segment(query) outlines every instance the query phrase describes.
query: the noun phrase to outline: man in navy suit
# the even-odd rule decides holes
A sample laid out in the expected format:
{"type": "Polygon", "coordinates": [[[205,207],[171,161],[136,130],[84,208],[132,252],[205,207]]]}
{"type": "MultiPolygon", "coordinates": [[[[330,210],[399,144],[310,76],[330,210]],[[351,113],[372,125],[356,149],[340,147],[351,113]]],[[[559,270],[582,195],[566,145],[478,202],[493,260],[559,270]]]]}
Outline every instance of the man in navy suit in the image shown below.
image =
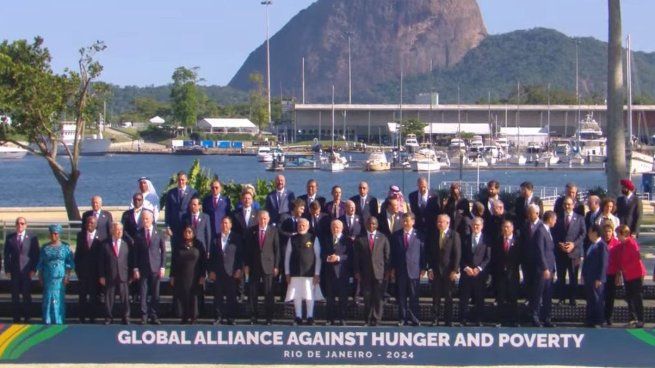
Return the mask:
{"type": "Polygon", "coordinates": [[[563,204],[563,200],[568,197],[572,199],[574,203],[574,211],[581,216],[585,216],[585,207],[583,202],[578,199],[578,188],[576,184],[571,182],[566,184],[565,189],[565,194],[559,197],[555,202],[553,209],[557,216],[561,218],[564,211],[563,204]]]}
{"type": "Polygon", "coordinates": [[[306,218],[308,219],[310,226],[310,230],[314,235],[320,239],[330,234],[330,225],[331,219],[329,215],[325,213],[321,212],[321,208],[319,203],[315,201],[310,206],[310,214],[306,218]]]}
{"type": "Polygon", "coordinates": [[[343,233],[353,242],[361,235],[364,227],[361,217],[356,213],[356,204],[351,200],[347,200],[345,207],[345,214],[339,218],[343,225],[343,233]]]}
{"type": "Polygon", "coordinates": [[[75,270],[78,280],[78,292],[79,300],[78,315],[81,323],[85,323],[88,317],[91,323],[95,323],[99,300],[98,273],[98,266],[100,250],[102,243],[97,234],[96,226],[97,220],[93,215],[87,218],[84,228],[77,234],[77,244],[75,249],[74,260],[75,270]]]}
{"type": "Polygon", "coordinates": [[[121,221],[124,227],[124,232],[134,240],[137,234],[138,229],[141,227],[141,216],[144,210],[143,203],[143,195],[140,193],[135,193],[132,198],[133,208],[126,211],[122,214],[121,221]]]}
{"type": "Polygon", "coordinates": [[[379,213],[379,206],[377,198],[369,194],[369,187],[367,182],[363,181],[358,184],[358,195],[354,196],[350,198],[356,205],[356,212],[361,218],[365,223],[370,216],[377,217],[379,213]]]}
{"type": "Polygon", "coordinates": [[[371,217],[366,222],[367,232],[357,239],[354,247],[353,268],[355,279],[360,282],[360,286],[364,299],[364,311],[365,325],[375,326],[382,320],[383,304],[383,280],[387,278],[387,274],[390,258],[390,245],[386,236],[378,231],[378,221],[375,217],[371,217]]]}
{"type": "Polygon", "coordinates": [[[19,323],[22,316],[25,323],[29,323],[30,319],[31,297],[31,281],[35,273],[37,264],[39,260],[40,251],[37,237],[27,230],[27,223],[25,217],[18,217],[15,222],[16,231],[7,235],[5,239],[4,248],[4,267],[6,275],[10,278],[12,305],[13,323],[19,323]]]}
{"type": "Polygon", "coordinates": [[[461,275],[459,291],[459,304],[460,322],[462,326],[466,326],[467,322],[467,312],[469,300],[472,296],[475,308],[470,319],[478,326],[482,326],[486,280],[489,273],[487,269],[490,260],[491,244],[487,242],[482,232],[483,226],[483,219],[479,217],[475,217],[472,221],[471,225],[472,231],[471,235],[462,242],[461,265],[461,275]]]}
{"type": "Polygon", "coordinates": [[[97,220],[97,236],[102,240],[107,239],[110,235],[113,218],[111,213],[102,209],[102,198],[97,195],[91,198],[91,210],[87,211],[82,214],[82,223],[86,223],[86,219],[91,216],[95,216],[97,220]]]}
{"type": "Polygon", "coordinates": [[[583,253],[583,245],[586,235],[586,231],[584,217],[574,212],[573,200],[569,197],[563,198],[563,218],[559,219],[552,231],[553,239],[556,247],[555,253],[557,265],[557,277],[556,288],[560,298],[559,304],[563,304],[568,297],[572,306],[576,305],[576,294],[578,287],[578,273],[583,253]],[[566,285],[565,279],[568,272],[569,283],[566,285]]]}
{"type": "Polygon", "coordinates": [[[481,200],[481,202],[484,206],[484,212],[483,217],[486,221],[488,217],[492,216],[493,212],[493,202],[500,200],[500,183],[496,180],[490,180],[487,184],[486,191],[486,195],[481,200]]]}
{"type": "Polygon", "coordinates": [[[616,203],[617,211],[616,215],[619,219],[621,224],[627,225],[630,229],[632,234],[637,238],[639,235],[640,227],[642,216],[642,205],[641,201],[637,196],[635,192],[635,187],[632,181],[628,179],[624,179],[620,181],[622,195],[618,197],[616,203]]]}
{"type": "Polygon", "coordinates": [[[249,228],[257,224],[257,210],[253,205],[253,194],[247,191],[244,191],[241,196],[241,207],[237,210],[232,213],[233,221],[232,231],[236,232],[243,236],[244,236],[249,228]]]}
{"type": "Polygon", "coordinates": [[[157,232],[153,223],[154,219],[152,212],[148,211],[144,211],[142,218],[143,226],[138,233],[135,242],[135,262],[134,275],[135,279],[139,280],[140,294],[141,323],[146,324],[149,316],[151,323],[159,325],[161,323],[158,318],[159,308],[159,294],[160,280],[165,276],[166,252],[163,236],[157,232]],[[150,300],[148,303],[148,291],[150,291],[150,300]]]}
{"type": "Polygon", "coordinates": [[[387,201],[388,205],[386,207],[378,216],[379,227],[378,230],[382,233],[389,238],[395,232],[401,229],[403,225],[400,210],[400,206],[397,198],[389,198],[387,201]]]}
{"type": "MultiPolygon", "coordinates": [[[[182,224],[182,228],[189,226],[193,227],[196,239],[199,240],[206,255],[211,245],[212,236],[211,221],[209,216],[201,211],[200,199],[196,197],[197,198],[192,198],[189,204],[189,211],[183,215],[181,222],[182,224]]],[[[177,238],[182,240],[182,235],[180,232],[177,238]]],[[[175,242],[174,246],[178,246],[179,244],[175,242]]]]}
{"type": "Polygon", "coordinates": [[[582,278],[584,282],[584,286],[586,301],[586,316],[585,325],[589,327],[600,327],[604,319],[604,284],[606,280],[606,275],[608,263],[609,253],[607,245],[601,238],[601,229],[599,225],[593,224],[588,231],[588,236],[591,243],[585,255],[582,267],[582,278]]]}
{"type": "Polygon", "coordinates": [[[226,323],[233,326],[237,311],[236,299],[237,293],[237,286],[240,279],[243,265],[243,255],[242,255],[244,244],[241,235],[232,231],[232,221],[230,217],[223,217],[221,224],[221,231],[216,237],[212,246],[210,260],[208,268],[210,272],[209,277],[214,283],[214,306],[216,318],[214,324],[226,323]]]}
{"type": "Polygon", "coordinates": [[[520,273],[519,269],[520,265],[521,247],[519,237],[515,234],[513,222],[508,219],[502,223],[501,242],[492,245],[492,264],[494,275],[494,281],[498,311],[498,319],[505,325],[511,327],[517,327],[519,313],[517,300],[519,295],[520,285],[520,273]]]}
{"type": "Polygon", "coordinates": [[[197,197],[198,195],[196,190],[188,185],[188,178],[185,172],[181,171],[177,175],[177,187],[171,189],[166,193],[165,216],[165,223],[168,236],[172,237],[171,241],[174,245],[178,243],[177,238],[181,235],[182,219],[183,215],[187,213],[191,199],[197,197]]]}
{"type": "Polygon", "coordinates": [[[433,225],[437,214],[440,212],[439,196],[435,193],[430,193],[427,180],[425,177],[419,177],[417,181],[417,190],[410,193],[409,196],[409,203],[411,212],[416,216],[415,224],[415,228],[423,235],[427,232],[427,227],[433,225]]]}
{"type": "Polygon", "coordinates": [[[297,198],[300,199],[304,202],[305,206],[304,205],[305,210],[303,214],[305,216],[309,214],[309,209],[312,202],[316,201],[320,204],[321,208],[325,208],[326,199],[318,194],[318,183],[314,178],[307,180],[306,189],[306,193],[297,198]]]}
{"type": "Polygon", "coordinates": [[[533,325],[536,327],[553,327],[551,320],[552,292],[552,279],[556,269],[556,265],[554,253],[554,243],[550,231],[555,225],[557,221],[557,215],[552,211],[547,211],[543,217],[543,222],[538,219],[539,206],[530,204],[528,211],[529,224],[528,227],[528,242],[525,244],[528,256],[532,258],[534,266],[532,270],[533,274],[532,279],[533,285],[530,298],[529,306],[529,310],[533,325]]]}
{"type": "Polygon", "coordinates": [[[353,242],[344,232],[344,226],[341,220],[333,220],[331,223],[331,237],[326,237],[321,240],[321,258],[324,263],[323,271],[326,279],[325,286],[325,293],[327,302],[326,313],[327,325],[331,325],[335,324],[338,318],[340,325],[344,326],[349,290],[349,280],[352,275],[353,247],[353,242]],[[340,300],[336,304],[336,298],[340,300]]]}
{"type": "Polygon", "coordinates": [[[270,213],[270,220],[273,225],[280,224],[283,219],[292,211],[292,203],[295,198],[294,193],[286,188],[286,178],[282,175],[277,175],[275,179],[275,185],[276,189],[267,194],[265,205],[265,209],[270,213]]]}
{"type": "MultiPolygon", "coordinates": [[[[225,216],[230,216],[232,209],[231,203],[229,197],[222,195],[222,186],[219,180],[215,179],[210,184],[211,193],[206,196],[205,197],[202,202],[202,211],[209,216],[211,227],[211,231],[212,241],[221,232],[222,220],[225,216]]],[[[209,244],[205,244],[208,246],[206,251],[209,251],[209,244]]]]}
{"type": "Polygon", "coordinates": [[[424,264],[424,256],[423,241],[420,234],[415,228],[415,215],[411,213],[407,213],[402,215],[403,228],[393,233],[391,245],[392,249],[391,256],[391,266],[392,278],[395,276],[397,288],[397,298],[399,309],[398,324],[401,326],[409,324],[416,326],[420,325],[419,320],[419,283],[421,271],[424,264]],[[408,306],[408,297],[409,299],[409,309],[408,306]]]}
{"type": "MultiPolygon", "coordinates": [[[[468,200],[462,196],[461,191],[461,185],[457,182],[453,182],[450,186],[450,191],[449,195],[447,199],[441,199],[442,207],[441,205],[442,210],[439,212],[447,214],[454,221],[456,214],[457,211],[462,211],[466,216],[470,215],[470,205],[468,200]]],[[[430,224],[434,223],[433,220],[430,224]]]]}
{"type": "Polygon", "coordinates": [[[543,212],[543,202],[538,196],[534,195],[534,188],[531,182],[526,181],[520,184],[520,196],[516,198],[514,209],[516,221],[517,226],[523,226],[523,225],[527,219],[527,209],[530,204],[537,204],[540,208],[540,217],[543,212]]]}

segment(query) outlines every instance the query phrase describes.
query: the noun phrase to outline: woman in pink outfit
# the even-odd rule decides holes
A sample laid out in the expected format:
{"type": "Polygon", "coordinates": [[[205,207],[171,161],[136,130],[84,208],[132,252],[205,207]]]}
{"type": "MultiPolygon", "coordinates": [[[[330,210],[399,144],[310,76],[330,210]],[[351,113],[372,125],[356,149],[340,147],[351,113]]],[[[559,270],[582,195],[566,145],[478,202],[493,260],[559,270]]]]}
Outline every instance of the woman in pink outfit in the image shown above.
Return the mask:
{"type": "Polygon", "coordinates": [[[620,243],[619,273],[623,277],[630,318],[629,327],[643,328],[644,324],[644,315],[642,290],[643,286],[643,280],[646,274],[646,270],[641,258],[639,246],[635,238],[632,237],[628,225],[621,225],[618,229],[618,236],[620,243]]]}

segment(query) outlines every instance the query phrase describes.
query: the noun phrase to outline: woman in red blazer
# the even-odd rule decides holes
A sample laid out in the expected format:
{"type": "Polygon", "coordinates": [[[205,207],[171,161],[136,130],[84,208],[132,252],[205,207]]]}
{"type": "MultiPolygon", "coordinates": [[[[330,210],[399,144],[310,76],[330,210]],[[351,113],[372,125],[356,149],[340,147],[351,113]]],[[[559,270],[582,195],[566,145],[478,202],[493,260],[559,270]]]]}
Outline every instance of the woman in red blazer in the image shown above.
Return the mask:
{"type": "Polygon", "coordinates": [[[605,322],[608,326],[612,326],[612,319],[614,304],[616,289],[616,276],[619,271],[620,249],[620,242],[614,235],[614,227],[610,224],[605,224],[602,228],[602,236],[603,240],[608,246],[608,250],[609,254],[608,265],[606,273],[606,277],[604,303],[604,312],[605,322]]]}
{"type": "Polygon", "coordinates": [[[643,280],[646,274],[646,270],[641,258],[638,242],[631,236],[630,228],[624,224],[618,227],[618,238],[621,243],[620,248],[620,252],[619,271],[623,278],[625,287],[626,296],[626,300],[628,304],[630,318],[629,327],[643,328],[644,324],[644,315],[642,290],[643,280]]]}

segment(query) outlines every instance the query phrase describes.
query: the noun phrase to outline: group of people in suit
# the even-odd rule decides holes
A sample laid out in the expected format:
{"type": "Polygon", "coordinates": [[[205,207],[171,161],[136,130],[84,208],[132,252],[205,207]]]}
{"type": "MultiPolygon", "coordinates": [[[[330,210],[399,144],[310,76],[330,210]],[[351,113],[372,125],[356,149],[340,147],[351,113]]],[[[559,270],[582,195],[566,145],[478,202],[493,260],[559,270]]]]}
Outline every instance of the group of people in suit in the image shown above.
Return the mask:
{"type": "MultiPolygon", "coordinates": [[[[284,175],[275,177],[275,189],[267,195],[263,209],[254,200],[254,188],[246,188],[234,208],[218,180],[212,181],[209,194],[202,199],[189,184],[184,171],[177,174],[177,186],[165,193],[165,231],[159,232],[155,227],[158,212],[145,178],[139,178],[139,187],[121,221],[114,221],[110,213],[102,209],[102,198],[93,196],[92,209],[83,214],[83,227],[78,235],[74,261],[79,283],[79,321],[95,322],[100,310],[100,295],[104,296],[105,324],[113,323],[116,293],[122,306],[120,316],[123,323],[130,323],[130,283],[137,286],[141,323],[160,324],[159,289],[166,270],[165,236],[170,237],[172,245],[170,279],[177,311],[185,323],[195,323],[204,300],[206,279],[214,284],[214,324],[233,324],[237,315],[237,295],[247,294],[253,324],[263,317],[266,324],[272,324],[275,296],[295,303],[295,324],[303,323],[302,302],[306,303],[306,322],[314,324],[313,305],[324,294],[327,300],[326,323],[345,325],[350,298],[363,297],[365,325],[379,325],[388,293],[395,292],[399,325],[420,325],[419,302],[420,278],[427,278],[432,292],[432,325],[453,325],[453,295],[459,283],[459,324],[483,324],[489,278],[498,309],[494,321],[511,326],[519,324],[519,300],[524,285],[530,323],[535,326],[552,326],[551,305],[554,287],[564,303],[575,304],[580,266],[587,300],[587,324],[594,327],[611,321],[607,314],[608,295],[605,291],[610,271],[623,276],[639,274],[611,262],[615,229],[636,248],[631,233],[637,234],[642,212],[631,181],[621,181],[624,189],[614,217],[612,200],[599,202],[597,197],[589,196],[587,213],[574,184],[567,185],[566,193],[555,202],[554,210],[544,212],[541,200],[534,193],[532,183],[524,182],[510,214],[500,197],[500,184],[492,179],[475,203],[463,197],[459,183],[453,183],[446,197],[429,190],[427,180],[421,176],[407,202],[398,188],[392,185],[389,196],[381,202],[370,194],[367,182],[359,183],[357,195],[344,200],[341,186],[332,186],[330,201],[319,195],[317,180],[308,180],[305,194],[296,197],[287,187],[284,175]],[[264,296],[263,315],[259,307],[259,296],[264,296]],[[606,229],[612,230],[610,240],[605,235],[606,229]]],[[[39,247],[36,237],[26,232],[23,218],[5,241],[5,270],[11,277],[14,320],[29,320],[30,284],[38,258],[39,247]]],[[[630,283],[630,307],[637,322],[643,323],[643,307],[638,296],[641,283],[630,283]]]]}

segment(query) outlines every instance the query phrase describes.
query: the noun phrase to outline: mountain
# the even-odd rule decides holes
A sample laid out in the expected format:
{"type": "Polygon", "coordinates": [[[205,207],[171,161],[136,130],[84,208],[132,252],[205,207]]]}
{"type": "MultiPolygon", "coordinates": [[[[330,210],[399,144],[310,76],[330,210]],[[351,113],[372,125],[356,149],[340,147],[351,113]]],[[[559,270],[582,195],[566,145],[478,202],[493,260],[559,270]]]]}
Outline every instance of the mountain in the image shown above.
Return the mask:
{"type": "MultiPolygon", "coordinates": [[[[414,75],[427,72],[433,68],[450,67],[457,64],[467,52],[478,45],[488,35],[476,0],[319,0],[295,16],[277,33],[270,39],[271,69],[271,92],[275,95],[279,94],[301,96],[301,59],[305,57],[305,76],[306,96],[309,101],[328,101],[334,84],[338,101],[348,100],[348,38],[350,35],[353,96],[353,102],[369,101],[377,96],[372,92],[375,85],[399,78],[402,62],[405,75],[414,75]]],[[[228,85],[246,91],[253,88],[249,78],[251,73],[258,72],[265,76],[266,56],[265,43],[252,52],[228,85]]]]}
{"type": "MultiPolygon", "coordinates": [[[[602,100],[606,92],[607,58],[607,43],[591,38],[572,38],[552,29],[537,28],[529,30],[524,30],[489,36],[473,49],[456,65],[404,79],[404,95],[407,102],[414,102],[414,97],[421,93],[433,91],[440,93],[440,103],[457,103],[458,87],[461,102],[475,103],[479,101],[486,102],[490,91],[493,100],[500,100],[515,92],[518,84],[550,86],[554,89],[565,90],[575,92],[575,77],[576,43],[579,51],[579,88],[582,98],[596,96],[602,100]]],[[[633,52],[633,92],[635,96],[655,96],[655,53],[633,52]]],[[[379,84],[375,90],[376,102],[391,102],[399,100],[399,85],[397,81],[379,84]]]]}

